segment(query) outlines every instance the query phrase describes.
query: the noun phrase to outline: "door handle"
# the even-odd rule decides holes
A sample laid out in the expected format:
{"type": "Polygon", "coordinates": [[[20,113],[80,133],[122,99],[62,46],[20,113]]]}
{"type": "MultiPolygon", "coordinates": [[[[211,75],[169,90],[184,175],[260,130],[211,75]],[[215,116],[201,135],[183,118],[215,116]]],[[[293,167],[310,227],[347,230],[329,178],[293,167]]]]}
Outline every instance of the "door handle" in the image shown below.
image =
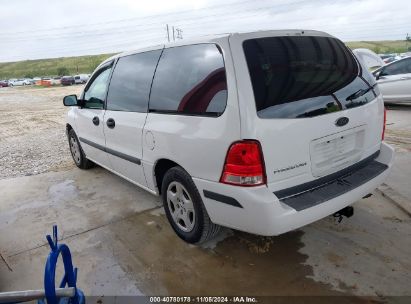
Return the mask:
{"type": "Polygon", "coordinates": [[[99,119],[96,115],[92,120],[93,124],[97,126],[99,125],[99,119]]]}
{"type": "Polygon", "coordinates": [[[400,80],[407,80],[411,78],[411,77],[401,77],[400,80]]]}
{"type": "Polygon", "coordinates": [[[106,123],[108,128],[112,128],[111,129],[115,127],[115,123],[114,119],[110,118],[109,118],[106,123]]]}

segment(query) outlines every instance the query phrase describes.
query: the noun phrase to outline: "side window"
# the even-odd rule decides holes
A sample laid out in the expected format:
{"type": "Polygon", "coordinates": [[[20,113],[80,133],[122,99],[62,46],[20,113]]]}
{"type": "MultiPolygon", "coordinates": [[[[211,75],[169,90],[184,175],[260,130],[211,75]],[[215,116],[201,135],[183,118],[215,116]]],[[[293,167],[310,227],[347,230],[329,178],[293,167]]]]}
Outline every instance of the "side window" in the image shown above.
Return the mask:
{"type": "Polygon", "coordinates": [[[107,99],[107,110],[137,112],[147,112],[150,89],[154,73],[161,51],[162,50],[156,50],[127,56],[119,59],[113,73],[110,83],[107,99]]]}
{"type": "Polygon", "coordinates": [[[104,102],[107,90],[108,83],[111,70],[112,66],[109,66],[101,71],[98,75],[87,87],[84,96],[84,108],[100,109],[104,109],[104,102]]]}
{"type": "Polygon", "coordinates": [[[382,71],[381,77],[382,76],[394,75],[410,73],[410,64],[411,60],[400,60],[402,61],[395,62],[385,67],[382,71]]]}
{"type": "Polygon", "coordinates": [[[162,54],[156,71],[152,87],[149,107],[151,112],[164,112],[197,115],[218,116],[224,112],[227,101],[227,88],[225,70],[223,56],[215,44],[199,44],[165,49],[162,54]]]}

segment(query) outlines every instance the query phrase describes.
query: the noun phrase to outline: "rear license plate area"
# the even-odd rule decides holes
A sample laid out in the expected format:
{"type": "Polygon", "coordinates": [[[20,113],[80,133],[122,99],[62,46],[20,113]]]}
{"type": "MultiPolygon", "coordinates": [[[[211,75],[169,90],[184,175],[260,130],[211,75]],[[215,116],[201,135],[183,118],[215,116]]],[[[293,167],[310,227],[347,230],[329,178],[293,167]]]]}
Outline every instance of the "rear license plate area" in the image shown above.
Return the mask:
{"type": "Polygon", "coordinates": [[[351,129],[314,140],[310,144],[310,148],[311,168],[313,176],[319,177],[333,173],[351,165],[359,161],[362,155],[364,144],[365,129],[363,125],[352,129],[351,129]]]}

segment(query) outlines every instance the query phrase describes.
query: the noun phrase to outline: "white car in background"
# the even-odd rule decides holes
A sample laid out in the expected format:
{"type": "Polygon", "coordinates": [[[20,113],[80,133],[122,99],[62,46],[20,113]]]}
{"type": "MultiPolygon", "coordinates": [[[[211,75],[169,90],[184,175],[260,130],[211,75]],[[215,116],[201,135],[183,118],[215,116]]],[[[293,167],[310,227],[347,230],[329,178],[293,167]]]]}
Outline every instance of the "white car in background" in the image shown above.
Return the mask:
{"type": "Polygon", "coordinates": [[[32,83],[29,80],[25,79],[10,79],[8,84],[9,84],[10,87],[16,86],[20,86],[29,85],[32,83]]]}
{"type": "Polygon", "coordinates": [[[58,76],[60,77],[53,77],[50,81],[52,86],[53,85],[60,85],[61,83],[61,78],[63,77],[58,76]]]}
{"type": "Polygon", "coordinates": [[[85,74],[78,74],[80,75],[76,75],[74,76],[75,82],[75,84],[84,84],[88,81],[89,77],[89,75],[85,74]]]}
{"type": "Polygon", "coordinates": [[[395,61],[380,68],[373,72],[373,75],[376,77],[379,88],[384,98],[384,101],[389,103],[396,102],[411,102],[411,57],[407,57],[399,60],[395,61]]]}
{"type": "Polygon", "coordinates": [[[358,59],[363,62],[364,65],[371,71],[376,69],[385,65],[384,61],[382,60],[380,56],[379,56],[371,50],[363,48],[357,48],[359,49],[354,49],[353,52],[358,59]]]}

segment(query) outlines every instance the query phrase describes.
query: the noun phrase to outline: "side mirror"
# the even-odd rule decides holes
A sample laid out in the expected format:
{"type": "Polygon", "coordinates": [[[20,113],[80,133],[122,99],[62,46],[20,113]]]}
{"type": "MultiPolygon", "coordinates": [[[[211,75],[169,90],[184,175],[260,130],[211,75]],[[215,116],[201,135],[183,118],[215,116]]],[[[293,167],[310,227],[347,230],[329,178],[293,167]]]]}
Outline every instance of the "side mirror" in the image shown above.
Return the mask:
{"type": "Polygon", "coordinates": [[[377,81],[380,77],[381,71],[378,71],[378,72],[374,74],[374,75],[377,81]]]}
{"type": "Polygon", "coordinates": [[[376,78],[377,80],[383,78],[385,77],[383,76],[388,76],[389,74],[389,72],[388,74],[384,68],[380,70],[376,78]]]}
{"type": "Polygon", "coordinates": [[[76,95],[69,95],[64,97],[63,102],[64,106],[77,106],[79,103],[76,95]]]}
{"type": "Polygon", "coordinates": [[[373,74],[377,81],[378,80],[383,76],[384,76],[384,71],[383,73],[384,69],[382,68],[374,72],[373,73],[373,74]]]}

